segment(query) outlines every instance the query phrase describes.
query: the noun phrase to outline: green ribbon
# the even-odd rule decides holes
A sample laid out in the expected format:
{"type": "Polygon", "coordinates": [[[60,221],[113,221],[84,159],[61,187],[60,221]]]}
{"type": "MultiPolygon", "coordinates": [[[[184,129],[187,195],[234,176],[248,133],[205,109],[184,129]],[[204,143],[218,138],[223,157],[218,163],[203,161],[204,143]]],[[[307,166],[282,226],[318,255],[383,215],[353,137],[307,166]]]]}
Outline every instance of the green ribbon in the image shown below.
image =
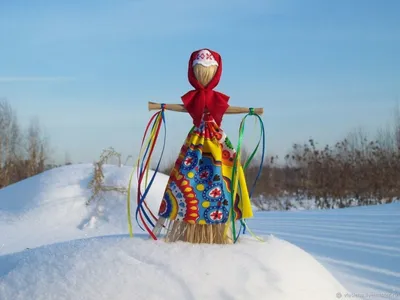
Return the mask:
{"type": "MultiPolygon", "coordinates": [[[[255,116],[260,122],[261,128],[261,132],[259,140],[255,148],[249,157],[246,161],[243,166],[243,171],[246,171],[257,152],[261,143],[264,131],[263,130],[263,122],[260,116],[255,113],[254,108],[249,108],[249,113],[244,116],[240,124],[239,131],[239,136],[235,159],[234,160],[232,172],[231,189],[232,192],[231,197],[231,219],[232,233],[236,243],[236,231],[235,220],[234,203],[236,194],[240,188],[240,184],[238,181],[238,190],[233,191],[236,184],[238,169],[238,164],[240,158],[242,145],[244,137],[245,123],[246,119],[250,116],[255,116]]],[[[242,225],[246,226],[245,225],[241,219],[242,225]]]]}

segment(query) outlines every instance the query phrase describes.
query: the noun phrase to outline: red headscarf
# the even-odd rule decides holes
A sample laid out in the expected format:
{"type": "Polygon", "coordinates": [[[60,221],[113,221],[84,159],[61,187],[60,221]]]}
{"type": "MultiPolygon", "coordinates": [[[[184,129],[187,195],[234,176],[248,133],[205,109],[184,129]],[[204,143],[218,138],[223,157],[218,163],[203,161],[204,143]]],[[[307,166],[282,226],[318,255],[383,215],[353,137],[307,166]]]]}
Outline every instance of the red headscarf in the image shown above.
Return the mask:
{"type": "Polygon", "coordinates": [[[229,106],[228,102],[230,97],[222,93],[212,90],[218,85],[222,71],[222,61],[220,56],[218,53],[208,49],[203,49],[195,51],[191,54],[188,67],[188,78],[190,83],[195,89],[188,92],[184,95],[181,98],[186,109],[193,119],[193,123],[196,127],[200,125],[204,111],[207,108],[209,112],[214,119],[216,123],[220,126],[224,114],[229,106]],[[218,65],[218,67],[214,76],[207,86],[203,87],[200,82],[196,79],[193,69],[193,63],[196,59],[198,53],[202,50],[207,50],[211,53],[218,65]]]}

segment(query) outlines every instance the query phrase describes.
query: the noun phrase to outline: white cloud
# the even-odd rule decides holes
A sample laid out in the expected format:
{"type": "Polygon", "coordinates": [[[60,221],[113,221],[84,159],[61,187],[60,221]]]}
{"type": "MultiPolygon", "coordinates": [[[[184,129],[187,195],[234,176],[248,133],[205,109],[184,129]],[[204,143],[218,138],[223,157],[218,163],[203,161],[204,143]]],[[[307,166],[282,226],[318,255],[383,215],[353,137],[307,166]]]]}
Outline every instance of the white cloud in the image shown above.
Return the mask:
{"type": "Polygon", "coordinates": [[[28,77],[14,77],[0,76],[0,82],[47,82],[53,81],[57,82],[64,81],[71,81],[76,79],[73,77],[40,77],[36,76],[28,77]]]}

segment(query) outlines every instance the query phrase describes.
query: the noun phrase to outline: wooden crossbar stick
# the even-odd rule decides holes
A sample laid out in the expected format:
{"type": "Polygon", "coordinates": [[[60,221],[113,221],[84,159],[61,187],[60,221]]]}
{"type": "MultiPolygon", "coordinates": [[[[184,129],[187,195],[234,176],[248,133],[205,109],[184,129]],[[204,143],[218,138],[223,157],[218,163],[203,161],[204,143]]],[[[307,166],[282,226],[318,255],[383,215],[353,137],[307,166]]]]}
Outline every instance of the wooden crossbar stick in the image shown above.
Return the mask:
{"type": "MultiPolygon", "coordinates": [[[[224,113],[229,114],[236,114],[249,113],[250,109],[250,108],[234,106],[229,106],[226,112],[224,113]]],[[[185,109],[183,104],[165,104],[165,109],[168,110],[179,112],[187,112],[187,110],[185,109]]],[[[149,111],[153,110],[157,110],[161,109],[161,103],[152,102],[148,102],[148,107],[149,111]]],[[[258,115],[262,115],[264,110],[262,109],[264,108],[254,108],[254,113],[258,115]]]]}

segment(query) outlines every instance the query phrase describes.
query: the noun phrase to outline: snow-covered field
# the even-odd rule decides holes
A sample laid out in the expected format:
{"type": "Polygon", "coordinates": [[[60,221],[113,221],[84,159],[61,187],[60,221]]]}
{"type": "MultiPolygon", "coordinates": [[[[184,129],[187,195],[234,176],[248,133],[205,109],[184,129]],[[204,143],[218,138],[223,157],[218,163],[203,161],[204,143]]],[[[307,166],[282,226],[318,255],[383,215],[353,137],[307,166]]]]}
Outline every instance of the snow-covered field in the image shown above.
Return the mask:
{"type": "MultiPolygon", "coordinates": [[[[264,238],[263,244],[245,234],[239,244],[223,246],[211,245],[171,244],[150,240],[135,226],[133,239],[128,237],[125,197],[111,193],[105,202],[87,207],[85,203],[90,193],[87,187],[92,171],[92,164],[82,164],[62,167],[25,180],[0,191],[0,300],[75,299],[262,299],[337,299],[341,298],[400,299],[400,203],[326,211],[256,212],[254,219],[248,221],[251,229],[264,238]]],[[[131,169],[127,167],[105,166],[106,184],[126,186],[131,169]]],[[[160,173],[148,199],[152,211],[157,211],[164,187],[168,178],[160,173]]]]}
{"type": "Polygon", "coordinates": [[[269,233],[286,240],[300,247],[311,254],[338,278],[346,288],[353,291],[370,295],[374,293],[383,295],[392,292],[400,299],[400,203],[373,206],[353,207],[344,209],[274,212],[259,213],[255,219],[248,222],[255,232],[262,234],[269,233]]]}

